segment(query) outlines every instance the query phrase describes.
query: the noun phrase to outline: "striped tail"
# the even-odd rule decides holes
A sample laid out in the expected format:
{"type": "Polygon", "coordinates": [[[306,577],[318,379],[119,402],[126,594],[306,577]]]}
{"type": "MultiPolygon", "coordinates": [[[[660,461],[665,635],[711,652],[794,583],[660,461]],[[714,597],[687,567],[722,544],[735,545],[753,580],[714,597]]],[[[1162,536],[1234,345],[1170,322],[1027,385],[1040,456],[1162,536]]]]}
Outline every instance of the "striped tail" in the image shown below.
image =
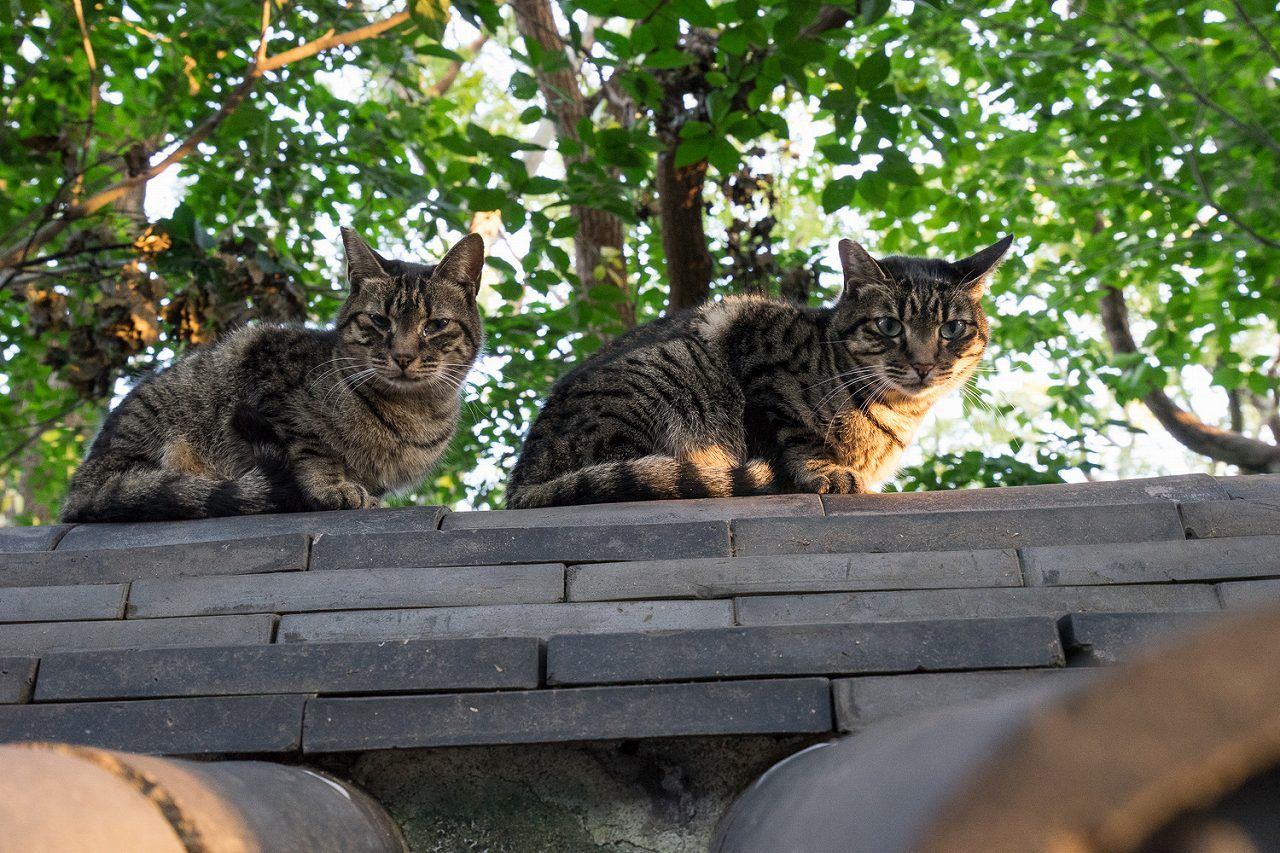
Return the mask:
{"type": "MultiPolygon", "coordinates": [[[[283,483],[258,468],[235,480],[224,480],[184,474],[161,468],[134,468],[111,472],[85,471],[85,481],[77,484],[70,490],[62,508],[62,521],[78,523],[176,520],[289,511],[297,510],[297,489],[283,483]]],[[[90,461],[81,467],[88,468],[94,464],[90,461]]]]}
{"type": "Polygon", "coordinates": [[[507,497],[507,507],[512,509],[629,501],[762,495],[776,493],[777,487],[770,464],[761,460],[752,460],[732,466],[706,465],[687,459],[654,455],[631,460],[594,464],[541,483],[511,485],[507,497]]]}
{"type": "Polygon", "coordinates": [[[237,479],[228,480],[183,473],[159,466],[149,467],[136,464],[127,468],[113,465],[109,457],[88,459],[76,473],[61,511],[62,521],[77,523],[179,520],[279,512],[294,512],[308,508],[290,467],[286,449],[269,423],[248,412],[237,412],[232,426],[252,447],[257,467],[237,479]]]}

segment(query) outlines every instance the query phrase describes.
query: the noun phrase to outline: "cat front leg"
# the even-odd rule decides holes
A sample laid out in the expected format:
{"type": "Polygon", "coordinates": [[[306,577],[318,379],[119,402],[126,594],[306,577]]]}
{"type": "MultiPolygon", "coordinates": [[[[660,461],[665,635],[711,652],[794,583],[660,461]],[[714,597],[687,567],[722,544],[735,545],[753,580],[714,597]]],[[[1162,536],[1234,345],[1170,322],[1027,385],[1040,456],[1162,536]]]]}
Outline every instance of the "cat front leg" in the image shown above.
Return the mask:
{"type": "Polygon", "coordinates": [[[861,485],[858,473],[852,469],[837,462],[819,458],[809,458],[801,463],[799,471],[793,471],[793,475],[801,491],[822,494],[857,494],[867,491],[861,485]]]}
{"type": "Polygon", "coordinates": [[[298,481],[309,503],[322,510],[368,509],[378,506],[380,500],[360,484],[350,479],[342,465],[316,457],[308,457],[295,461],[295,468],[298,481]]]}
{"type": "Polygon", "coordinates": [[[866,491],[858,471],[834,458],[826,447],[798,437],[787,436],[785,429],[779,436],[782,443],[782,463],[799,492],[822,494],[858,494],[866,491]]]}

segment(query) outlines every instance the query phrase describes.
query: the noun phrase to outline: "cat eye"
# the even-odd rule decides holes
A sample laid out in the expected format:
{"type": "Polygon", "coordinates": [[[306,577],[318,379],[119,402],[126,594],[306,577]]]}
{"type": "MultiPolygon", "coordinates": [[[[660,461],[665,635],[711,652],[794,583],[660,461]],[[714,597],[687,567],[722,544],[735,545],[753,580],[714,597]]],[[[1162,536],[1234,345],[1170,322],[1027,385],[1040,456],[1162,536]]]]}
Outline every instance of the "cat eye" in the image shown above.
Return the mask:
{"type": "Polygon", "coordinates": [[[899,320],[889,317],[883,317],[876,320],[876,325],[880,333],[888,337],[895,337],[901,334],[903,330],[902,324],[899,320]]]}
{"type": "Polygon", "coordinates": [[[942,338],[948,340],[957,338],[961,336],[965,330],[966,326],[966,322],[959,320],[952,320],[943,324],[940,328],[939,333],[942,338]]]}
{"type": "Polygon", "coordinates": [[[387,317],[376,314],[367,313],[366,316],[375,328],[380,331],[388,331],[391,327],[391,322],[387,317]]]}
{"type": "Polygon", "coordinates": [[[422,332],[424,336],[431,335],[444,329],[451,321],[447,318],[436,318],[425,323],[422,332]]]}

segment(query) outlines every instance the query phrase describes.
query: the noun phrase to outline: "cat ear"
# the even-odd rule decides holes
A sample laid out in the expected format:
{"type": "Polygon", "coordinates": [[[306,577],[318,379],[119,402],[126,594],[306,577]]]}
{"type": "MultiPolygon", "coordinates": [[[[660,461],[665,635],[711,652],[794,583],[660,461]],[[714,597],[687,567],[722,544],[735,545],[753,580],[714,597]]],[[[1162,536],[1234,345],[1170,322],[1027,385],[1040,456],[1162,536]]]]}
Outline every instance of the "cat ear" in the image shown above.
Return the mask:
{"type": "Polygon", "coordinates": [[[1013,235],[1008,235],[996,243],[966,258],[953,262],[953,266],[959,271],[962,285],[967,287],[976,296],[981,294],[985,288],[990,276],[1002,262],[1013,241],[1013,235]]]}
{"type": "Polygon", "coordinates": [[[889,278],[880,265],[860,244],[852,240],[844,239],[839,242],[838,248],[844,279],[844,290],[849,291],[852,284],[878,281],[889,278]]]}
{"type": "Polygon", "coordinates": [[[467,287],[473,296],[478,291],[485,258],[485,249],[483,237],[473,233],[466,236],[451,248],[442,260],[436,265],[432,277],[436,279],[444,279],[462,284],[467,287]]]}
{"type": "Polygon", "coordinates": [[[354,229],[342,227],[340,231],[346,255],[347,277],[353,292],[367,279],[373,277],[385,277],[386,273],[381,263],[381,259],[354,229]]]}

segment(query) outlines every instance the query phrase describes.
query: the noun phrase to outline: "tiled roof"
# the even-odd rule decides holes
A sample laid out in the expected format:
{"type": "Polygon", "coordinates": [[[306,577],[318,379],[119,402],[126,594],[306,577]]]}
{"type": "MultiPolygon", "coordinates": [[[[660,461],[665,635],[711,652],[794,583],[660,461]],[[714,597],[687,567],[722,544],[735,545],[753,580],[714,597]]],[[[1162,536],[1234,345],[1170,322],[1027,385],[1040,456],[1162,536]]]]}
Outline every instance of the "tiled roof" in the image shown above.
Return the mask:
{"type": "Polygon", "coordinates": [[[854,731],[879,718],[1046,678],[1072,678],[1087,664],[1115,662],[1136,643],[1213,611],[1280,598],[1280,475],[1228,478],[1190,475],[1106,483],[851,497],[790,496],[480,512],[416,508],[142,524],[82,525],[0,531],[0,740],[57,740],[152,753],[308,754],[416,746],[499,744],[691,735],[790,734],[854,731]]]}

